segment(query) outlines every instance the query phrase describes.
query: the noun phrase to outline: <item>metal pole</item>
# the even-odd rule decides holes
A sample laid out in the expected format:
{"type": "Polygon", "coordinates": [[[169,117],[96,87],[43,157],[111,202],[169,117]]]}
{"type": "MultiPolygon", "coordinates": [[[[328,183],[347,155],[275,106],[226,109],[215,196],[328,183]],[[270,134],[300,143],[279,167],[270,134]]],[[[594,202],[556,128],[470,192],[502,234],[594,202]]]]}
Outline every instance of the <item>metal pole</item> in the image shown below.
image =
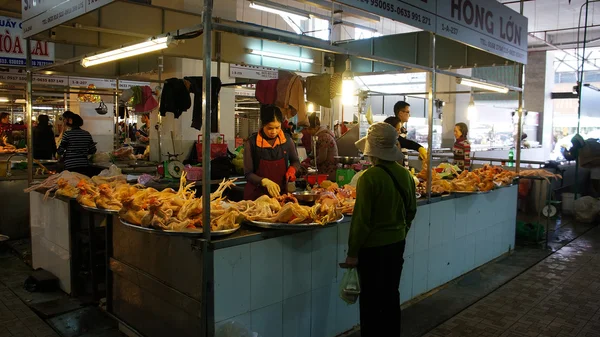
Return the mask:
{"type": "Polygon", "coordinates": [[[27,77],[26,92],[26,109],[25,114],[26,122],[27,130],[26,128],[27,136],[27,168],[28,184],[31,184],[33,181],[33,149],[32,116],[32,75],[31,40],[26,38],[26,73],[27,77]]]}
{"type": "MultiPolygon", "coordinates": [[[[118,78],[116,80],[116,87],[114,97],[114,107],[116,115],[116,123],[117,129],[116,127],[117,135],[117,139],[118,141],[120,136],[119,123],[119,112],[118,95],[120,82],[118,78]]],[[[126,116],[124,113],[125,138],[126,139],[127,139],[129,134],[129,131],[126,116]]],[[[122,145],[117,143],[119,142],[114,142],[113,144],[115,150],[117,148],[122,145]]]]}
{"type": "MultiPolygon", "coordinates": [[[[578,84],[578,114],[577,129],[576,134],[579,134],[580,130],[581,112],[582,94],[583,84],[584,68],[586,56],[585,57],[586,49],[587,32],[588,22],[588,18],[589,0],[586,0],[585,6],[586,10],[584,26],[584,32],[582,52],[582,58],[581,69],[579,73],[578,84]]],[[[575,185],[574,198],[577,199],[578,198],[579,186],[578,187],[579,181],[578,177],[579,169],[579,157],[577,154],[576,158],[575,177],[575,185]]]]}
{"type": "Polygon", "coordinates": [[[433,119],[435,107],[436,90],[436,86],[437,76],[435,69],[436,69],[436,34],[432,33],[431,36],[431,65],[434,70],[430,73],[430,78],[428,98],[429,103],[428,110],[428,158],[426,159],[428,163],[427,182],[427,198],[429,201],[431,197],[432,177],[432,159],[433,137],[433,119]]]}
{"type": "MultiPolygon", "coordinates": [[[[161,139],[162,117],[159,111],[157,118],[157,124],[155,125],[155,129],[157,133],[158,149],[158,161],[162,163],[162,154],[161,139]]],[[[161,52],[161,56],[159,56],[158,61],[158,77],[159,83],[163,83],[162,82],[162,75],[163,69],[164,63],[163,65],[164,57],[162,53],[161,52]]],[[[162,96],[162,86],[163,85],[159,84],[160,90],[159,104],[162,96]]]]}
{"type": "MultiPolygon", "coordinates": [[[[515,145],[516,157],[516,164],[515,162],[516,169],[516,173],[519,173],[520,169],[521,159],[521,144],[522,142],[521,138],[522,134],[523,114],[523,91],[518,91],[518,109],[517,111],[518,115],[517,140],[515,145]]],[[[525,66],[521,64],[522,65],[518,65],[518,84],[519,88],[523,89],[524,85],[525,66]]],[[[520,13],[523,14],[524,10],[524,4],[523,0],[521,0],[520,7],[520,13]]]]}
{"type": "Polygon", "coordinates": [[[203,63],[204,69],[203,73],[202,106],[203,121],[202,136],[202,148],[203,152],[202,161],[203,172],[202,199],[203,214],[202,217],[203,231],[202,252],[204,265],[203,280],[203,285],[204,315],[203,320],[205,324],[204,331],[206,337],[210,337],[214,336],[214,317],[213,312],[214,308],[213,275],[214,274],[212,256],[209,252],[210,232],[210,196],[211,188],[210,179],[211,175],[210,164],[211,103],[211,83],[212,49],[212,20],[213,0],[204,0],[203,21],[203,63]]]}

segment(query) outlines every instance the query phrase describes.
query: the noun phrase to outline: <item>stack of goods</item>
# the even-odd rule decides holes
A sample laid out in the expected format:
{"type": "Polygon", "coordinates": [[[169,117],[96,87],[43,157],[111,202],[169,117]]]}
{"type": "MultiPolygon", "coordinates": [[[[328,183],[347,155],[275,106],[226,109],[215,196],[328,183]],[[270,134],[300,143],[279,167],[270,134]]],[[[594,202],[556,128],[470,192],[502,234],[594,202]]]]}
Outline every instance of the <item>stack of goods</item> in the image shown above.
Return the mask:
{"type": "Polygon", "coordinates": [[[317,202],[331,204],[336,206],[340,210],[342,214],[348,215],[352,215],[356,199],[356,188],[349,185],[345,185],[341,188],[335,183],[327,180],[320,184],[321,187],[311,191],[320,193],[320,198],[317,202]]]}
{"type": "Polygon", "coordinates": [[[558,174],[554,174],[546,170],[542,169],[532,169],[528,170],[520,171],[519,176],[522,177],[531,177],[540,178],[545,180],[549,183],[551,178],[552,179],[562,179],[562,176],[558,174]]]}

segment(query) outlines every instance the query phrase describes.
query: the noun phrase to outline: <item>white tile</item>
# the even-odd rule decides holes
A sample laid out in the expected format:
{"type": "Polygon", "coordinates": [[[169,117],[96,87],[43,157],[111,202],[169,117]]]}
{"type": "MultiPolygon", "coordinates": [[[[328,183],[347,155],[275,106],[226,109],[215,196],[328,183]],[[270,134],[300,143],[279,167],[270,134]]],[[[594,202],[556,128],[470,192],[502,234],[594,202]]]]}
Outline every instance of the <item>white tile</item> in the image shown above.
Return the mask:
{"type": "Polygon", "coordinates": [[[450,263],[452,279],[456,278],[463,274],[466,269],[466,261],[465,257],[466,251],[466,244],[467,238],[464,236],[454,240],[452,243],[453,247],[451,253],[450,263]]]}
{"type": "Polygon", "coordinates": [[[250,331],[252,331],[252,314],[249,312],[244,314],[228,319],[222,321],[218,321],[215,325],[215,330],[217,337],[219,334],[219,329],[229,329],[240,324],[244,327],[250,331]]]}
{"type": "Polygon", "coordinates": [[[311,313],[312,305],[311,307],[312,294],[309,292],[290,298],[283,300],[283,337],[301,337],[310,336],[311,332],[311,313]]]}
{"type": "Polygon", "coordinates": [[[400,297],[401,303],[403,303],[411,299],[412,299],[413,278],[414,272],[413,274],[414,264],[414,256],[412,255],[405,256],[404,257],[404,262],[401,276],[400,287],[400,297]]]}
{"type": "Polygon", "coordinates": [[[337,298],[339,298],[339,289],[337,285],[333,283],[326,286],[316,289],[312,291],[311,330],[311,337],[330,337],[336,335],[336,326],[337,298]]]}
{"type": "Polygon", "coordinates": [[[429,254],[429,250],[414,253],[413,281],[412,294],[413,298],[427,291],[428,264],[429,254]]]}
{"type": "Polygon", "coordinates": [[[250,252],[250,245],[248,244],[216,250],[214,256],[215,301],[215,321],[221,321],[233,317],[238,316],[250,311],[251,303],[251,294],[250,281],[251,277],[250,252]]]}
{"type": "Polygon", "coordinates": [[[406,243],[404,255],[411,255],[414,251],[415,231],[414,227],[409,230],[405,239],[406,243]]]}
{"type": "Polygon", "coordinates": [[[262,337],[273,337],[282,336],[283,328],[283,316],[282,303],[279,302],[251,312],[252,331],[258,333],[262,337]]]}
{"type": "Polygon", "coordinates": [[[337,249],[337,229],[334,227],[330,227],[312,231],[312,248],[311,267],[312,289],[316,289],[328,285],[333,284],[336,280],[338,264],[337,249]]]}
{"type": "Polygon", "coordinates": [[[476,250],[477,234],[473,233],[466,236],[465,247],[464,245],[465,257],[465,262],[464,267],[463,274],[475,268],[476,266],[476,250]]]}
{"type": "Polygon", "coordinates": [[[283,300],[307,292],[311,291],[311,265],[312,243],[312,235],[310,231],[283,237],[283,300]]]}
{"type": "MultiPolygon", "coordinates": [[[[440,242],[446,242],[454,239],[455,222],[456,214],[456,199],[450,199],[440,203],[432,204],[431,213],[431,230],[433,233],[433,228],[437,226],[435,223],[441,223],[442,232],[440,242]]],[[[433,243],[430,237],[430,246],[438,244],[438,242],[433,243]]]]}
{"type": "MultiPolygon", "coordinates": [[[[350,222],[343,222],[337,225],[337,231],[338,240],[337,245],[337,256],[338,262],[344,261],[347,255],[348,248],[348,244],[350,228],[350,222]]],[[[341,280],[344,270],[337,268],[336,280],[341,280]]]]}
{"type": "Polygon", "coordinates": [[[496,235],[496,231],[495,226],[491,226],[486,229],[486,245],[488,253],[487,252],[486,262],[488,262],[497,257],[496,253],[497,249],[497,245],[494,244],[494,236],[496,235]]]}
{"type": "Polygon", "coordinates": [[[443,264],[444,257],[443,254],[443,247],[441,243],[435,246],[434,246],[429,249],[428,267],[427,284],[427,291],[435,288],[442,284],[443,264]]]}
{"type": "MultiPolygon", "coordinates": [[[[359,306],[358,302],[350,305],[345,302],[337,295],[336,304],[337,305],[336,312],[336,327],[335,334],[338,335],[347,331],[351,329],[355,326],[359,325],[359,306]]],[[[338,284],[336,289],[339,289],[339,282],[338,284]]]]}
{"type": "Polygon", "coordinates": [[[427,250],[429,246],[430,224],[430,210],[431,205],[426,205],[418,208],[416,216],[412,226],[411,231],[414,231],[414,245],[412,251],[414,252],[418,252],[427,250]]]}
{"type": "Polygon", "coordinates": [[[41,237],[40,244],[40,253],[46,255],[41,262],[40,268],[42,268],[50,272],[59,279],[59,285],[62,290],[68,294],[71,294],[71,284],[70,261],[70,254],[61,247],[41,237]]]}
{"type": "Polygon", "coordinates": [[[283,301],[283,255],[282,238],[275,238],[254,243],[251,244],[251,253],[251,310],[259,309],[283,301]]]}
{"type": "Polygon", "coordinates": [[[487,246],[486,239],[486,230],[482,229],[475,233],[476,237],[476,241],[475,243],[476,247],[475,252],[475,267],[478,267],[484,264],[486,261],[488,254],[489,247],[487,246]]]}

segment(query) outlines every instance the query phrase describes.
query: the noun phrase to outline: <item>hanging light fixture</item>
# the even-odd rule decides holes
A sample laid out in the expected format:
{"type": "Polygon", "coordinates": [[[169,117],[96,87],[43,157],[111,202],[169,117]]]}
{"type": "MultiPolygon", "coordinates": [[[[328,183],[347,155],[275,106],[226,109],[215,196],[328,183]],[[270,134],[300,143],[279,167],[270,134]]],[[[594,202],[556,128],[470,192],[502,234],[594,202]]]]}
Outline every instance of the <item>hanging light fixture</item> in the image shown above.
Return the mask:
{"type": "Polygon", "coordinates": [[[356,87],[354,79],[354,75],[351,69],[351,62],[349,57],[346,61],[346,68],[342,75],[342,105],[355,105],[355,93],[356,87]]]}
{"type": "Polygon", "coordinates": [[[314,59],[310,58],[300,57],[282,54],[266,51],[257,50],[251,49],[247,49],[247,53],[260,56],[280,59],[299,62],[308,63],[314,63],[314,59]]]}
{"type": "Polygon", "coordinates": [[[152,52],[168,48],[168,47],[171,42],[171,37],[163,37],[159,38],[151,39],[148,41],[120,48],[106,52],[87,57],[81,60],[81,65],[86,68],[92,66],[109,62],[121,59],[152,52]]]}
{"type": "Polygon", "coordinates": [[[467,120],[472,121],[477,121],[478,119],[478,112],[474,102],[474,98],[472,94],[471,93],[470,101],[467,110],[467,120]]]}
{"type": "Polygon", "coordinates": [[[0,97],[0,103],[6,103],[10,102],[10,99],[6,97],[0,97]]]}
{"type": "Polygon", "coordinates": [[[506,87],[485,82],[471,79],[463,78],[457,78],[456,81],[459,84],[482,89],[496,92],[501,93],[508,93],[509,89],[506,87]]]}

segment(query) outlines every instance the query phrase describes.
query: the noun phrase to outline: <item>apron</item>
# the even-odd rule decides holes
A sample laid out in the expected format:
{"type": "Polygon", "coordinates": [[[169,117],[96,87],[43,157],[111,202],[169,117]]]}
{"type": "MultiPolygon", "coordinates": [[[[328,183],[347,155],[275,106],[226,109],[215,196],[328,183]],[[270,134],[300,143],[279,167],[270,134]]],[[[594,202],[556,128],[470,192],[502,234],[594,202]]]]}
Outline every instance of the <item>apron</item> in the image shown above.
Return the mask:
{"type": "MultiPolygon", "coordinates": [[[[282,158],[275,160],[268,160],[256,158],[259,156],[254,156],[254,161],[258,160],[258,166],[255,173],[259,176],[271,180],[279,185],[281,190],[281,194],[287,193],[287,186],[286,177],[288,156],[286,152],[282,149],[281,145],[271,150],[278,151],[282,151],[282,158]]],[[[268,192],[266,188],[260,185],[256,185],[248,181],[244,189],[244,200],[255,200],[263,195],[268,195],[268,192]]]]}

